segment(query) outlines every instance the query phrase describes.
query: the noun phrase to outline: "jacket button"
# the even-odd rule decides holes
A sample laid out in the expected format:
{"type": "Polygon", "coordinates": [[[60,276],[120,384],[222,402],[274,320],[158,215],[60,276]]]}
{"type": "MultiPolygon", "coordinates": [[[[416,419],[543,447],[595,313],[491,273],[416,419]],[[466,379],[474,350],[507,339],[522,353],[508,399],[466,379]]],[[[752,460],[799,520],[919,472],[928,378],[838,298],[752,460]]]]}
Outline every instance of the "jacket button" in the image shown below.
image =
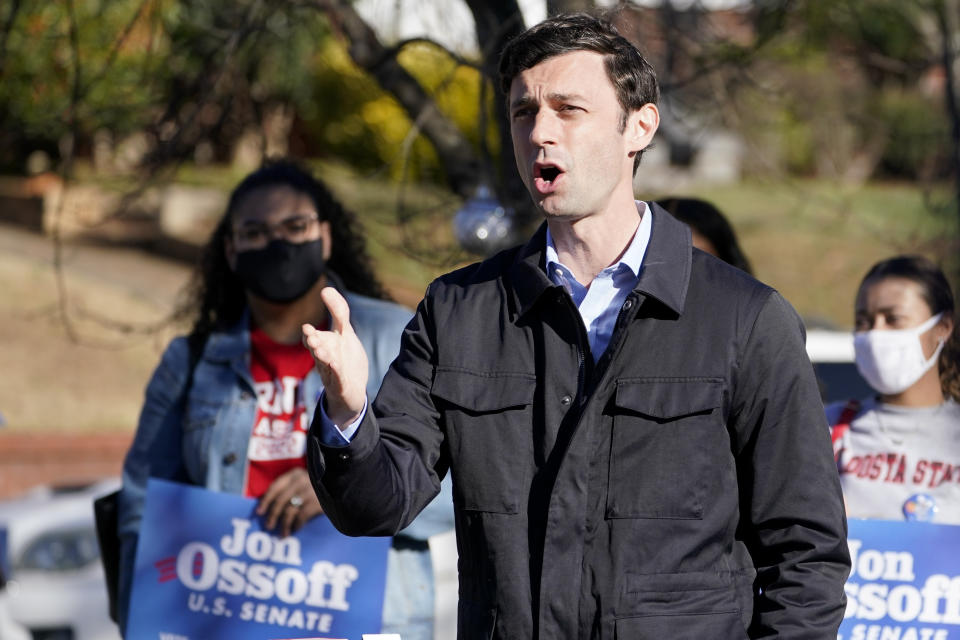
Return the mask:
{"type": "Polygon", "coordinates": [[[338,453],[338,458],[342,461],[347,462],[350,458],[350,454],[346,453],[340,453],[339,455],[338,453]]]}
{"type": "Polygon", "coordinates": [[[222,460],[224,465],[229,465],[235,462],[237,458],[236,454],[231,452],[223,456],[222,460]]]}
{"type": "Polygon", "coordinates": [[[633,304],[632,300],[628,299],[623,303],[622,308],[625,312],[626,311],[632,308],[633,304]]]}
{"type": "Polygon", "coordinates": [[[571,404],[573,398],[569,395],[564,395],[561,399],[560,401],[563,406],[567,406],[571,404]]]}

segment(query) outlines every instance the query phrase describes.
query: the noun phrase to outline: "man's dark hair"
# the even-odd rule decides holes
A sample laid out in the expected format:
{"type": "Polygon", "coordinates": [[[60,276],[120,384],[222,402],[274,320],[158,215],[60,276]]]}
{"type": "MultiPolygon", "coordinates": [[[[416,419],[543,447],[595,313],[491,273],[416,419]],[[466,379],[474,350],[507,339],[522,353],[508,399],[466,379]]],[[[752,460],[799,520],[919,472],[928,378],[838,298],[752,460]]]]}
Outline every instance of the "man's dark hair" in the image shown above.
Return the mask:
{"type": "Polygon", "coordinates": [[[307,169],[291,160],[269,160],[259,169],[245,177],[232,191],[226,211],[204,248],[200,263],[191,283],[187,299],[176,314],[182,318],[192,318],[194,323],[190,339],[201,344],[212,331],[228,329],[241,319],[246,303],[245,290],[239,279],[229,267],[225,250],[225,240],[232,232],[232,216],[237,207],[251,192],[264,187],[286,186],[309,197],[320,219],[329,222],[331,235],[331,255],[326,264],[328,270],[336,274],[348,291],[378,298],[387,297],[373,273],[362,236],[359,232],[353,215],[340,204],[324,184],[307,169]]]}
{"type": "Polygon", "coordinates": [[[654,69],[643,57],[636,47],[623,37],[609,21],[582,13],[557,15],[532,27],[509,41],[501,55],[499,66],[500,85],[505,96],[509,96],[511,82],[520,72],[533,67],[551,57],[578,51],[593,51],[604,55],[605,68],[616,93],[623,112],[620,126],[622,131],[626,123],[627,114],[649,103],[656,104],[659,98],[659,90],[654,69]]]}

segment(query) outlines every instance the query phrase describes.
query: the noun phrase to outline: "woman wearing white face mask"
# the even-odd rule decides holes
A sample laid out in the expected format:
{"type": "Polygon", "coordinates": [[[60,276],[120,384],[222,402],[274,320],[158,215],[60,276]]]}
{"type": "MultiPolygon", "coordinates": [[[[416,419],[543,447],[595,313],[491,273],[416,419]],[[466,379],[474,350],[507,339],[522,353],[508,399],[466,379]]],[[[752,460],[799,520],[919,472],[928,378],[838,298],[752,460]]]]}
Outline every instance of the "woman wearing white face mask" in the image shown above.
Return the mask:
{"type": "Polygon", "coordinates": [[[827,418],[833,430],[834,448],[849,517],[895,520],[901,519],[960,524],[960,387],[960,364],[953,295],[943,272],[925,257],[901,256],[879,262],[864,276],[856,300],[855,354],[859,372],[878,393],[872,398],[827,406],[827,418]]]}

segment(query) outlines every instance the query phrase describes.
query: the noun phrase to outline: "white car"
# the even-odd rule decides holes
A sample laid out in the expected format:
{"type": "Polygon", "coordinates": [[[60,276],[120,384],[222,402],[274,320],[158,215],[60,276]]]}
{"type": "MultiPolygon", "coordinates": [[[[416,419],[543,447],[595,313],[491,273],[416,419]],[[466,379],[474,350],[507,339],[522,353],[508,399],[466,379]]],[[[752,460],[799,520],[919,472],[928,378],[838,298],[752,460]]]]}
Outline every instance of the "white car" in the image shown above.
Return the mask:
{"type": "Polygon", "coordinates": [[[28,629],[14,620],[10,614],[9,607],[9,600],[5,587],[5,582],[1,581],[0,588],[0,637],[4,640],[32,640],[32,635],[28,629]]]}
{"type": "Polygon", "coordinates": [[[822,329],[809,329],[807,333],[806,349],[817,376],[824,404],[853,399],[862,399],[874,393],[858,372],[854,360],[853,336],[851,332],[822,329]]]}
{"type": "Polygon", "coordinates": [[[6,530],[7,611],[12,620],[30,630],[34,640],[120,640],[119,630],[109,617],[107,594],[95,530],[92,501],[119,488],[119,479],[108,479],[92,485],[73,489],[36,488],[15,499],[0,502],[0,529],[6,530]]]}

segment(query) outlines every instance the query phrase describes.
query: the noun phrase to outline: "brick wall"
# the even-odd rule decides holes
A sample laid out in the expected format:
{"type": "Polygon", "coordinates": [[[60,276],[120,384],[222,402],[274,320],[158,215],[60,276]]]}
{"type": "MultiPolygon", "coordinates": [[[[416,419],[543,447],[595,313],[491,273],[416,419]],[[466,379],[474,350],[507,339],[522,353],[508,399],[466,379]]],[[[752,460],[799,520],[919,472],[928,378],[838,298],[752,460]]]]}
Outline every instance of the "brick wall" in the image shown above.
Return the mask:
{"type": "Polygon", "coordinates": [[[13,497],[32,487],[43,484],[66,485],[91,482],[106,477],[120,475],[123,458],[132,441],[132,434],[120,433],[62,434],[52,433],[38,434],[0,433],[0,500],[13,497]]]}

